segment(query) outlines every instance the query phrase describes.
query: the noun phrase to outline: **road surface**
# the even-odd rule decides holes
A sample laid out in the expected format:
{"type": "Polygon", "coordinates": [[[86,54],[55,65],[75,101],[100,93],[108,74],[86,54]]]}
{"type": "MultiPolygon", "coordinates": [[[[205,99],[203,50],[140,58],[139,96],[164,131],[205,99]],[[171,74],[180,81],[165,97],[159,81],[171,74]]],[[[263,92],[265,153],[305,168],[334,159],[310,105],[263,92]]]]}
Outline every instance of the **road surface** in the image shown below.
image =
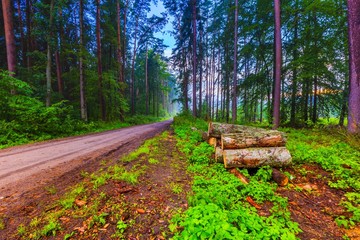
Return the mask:
{"type": "Polygon", "coordinates": [[[35,178],[45,182],[44,176],[53,176],[62,174],[81,164],[86,163],[89,159],[93,159],[119,149],[130,144],[141,142],[146,139],[151,137],[169,127],[172,121],[167,121],[144,125],[136,126],[100,133],[76,137],[72,137],[60,140],[51,141],[0,150],[0,198],[5,195],[4,191],[9,190],[9,186],[21,181],[25,184],[27,183],[31,185],[37,184],[33,180],[25,181],[28,177],[40,176],[35,178]],[[57,169],[55,172],[53,169],[57,169]]]}

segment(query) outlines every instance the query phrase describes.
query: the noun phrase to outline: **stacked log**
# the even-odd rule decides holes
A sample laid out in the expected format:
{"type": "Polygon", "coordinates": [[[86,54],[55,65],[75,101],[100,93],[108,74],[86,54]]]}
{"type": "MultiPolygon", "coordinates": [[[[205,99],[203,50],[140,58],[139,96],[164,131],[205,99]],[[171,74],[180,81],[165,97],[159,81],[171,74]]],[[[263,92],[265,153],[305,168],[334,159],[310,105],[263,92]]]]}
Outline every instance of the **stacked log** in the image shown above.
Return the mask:
{"type": "Polygon", "coordinates": [[[236,167],[247,168],[255,168],[267,165],[275,167],[280,167],[285,166],[291,163],[291,155],[285,146],[286,142],[286,138],[282,132],[274,130],[270,130],[240,125],[217,123],[209,123],[208,134],[209,143],[211,143],[215,148],[215,160],[218,162],[223,162],[226,168],[232,168],[236,167]]]}

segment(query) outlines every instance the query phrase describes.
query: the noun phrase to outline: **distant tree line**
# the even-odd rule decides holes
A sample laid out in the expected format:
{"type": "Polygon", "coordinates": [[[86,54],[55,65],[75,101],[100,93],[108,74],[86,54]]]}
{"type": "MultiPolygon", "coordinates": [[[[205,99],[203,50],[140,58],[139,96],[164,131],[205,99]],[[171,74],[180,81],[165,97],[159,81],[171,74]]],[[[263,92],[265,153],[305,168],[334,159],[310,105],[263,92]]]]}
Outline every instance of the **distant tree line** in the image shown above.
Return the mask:
{"type": "MultiPolygon", "coordinates": [[[[27,84],[32,91],[28,95],[49,107],[61,102],[73,108],[74,118],[93,121],[100,120],[106,121],[123,120],[126,115],[140,114],[158,116],[168,116],[174,112],[172,101],[175,96],[175,78],[169,71],[167,60],[162,53],[166,47],[161,39],[156,38],[154,34],[162,30],[167,21],[165,13],[159,16],[149,16],[150,6],[150,1],[138,0],[134,1],[128,0],[82,0],[78,1],[70,0],[2,0],[0,15],[0,69],[9,70],[11,76],[27,84]]],[[[9,97],[20,95],[19,91],[14,88],[14,93],[9,97]]],[[[5,112],[0,119],[7,119],[5,112]]],[[[4,104],[7,100],[1,99],[4,104]]]]}

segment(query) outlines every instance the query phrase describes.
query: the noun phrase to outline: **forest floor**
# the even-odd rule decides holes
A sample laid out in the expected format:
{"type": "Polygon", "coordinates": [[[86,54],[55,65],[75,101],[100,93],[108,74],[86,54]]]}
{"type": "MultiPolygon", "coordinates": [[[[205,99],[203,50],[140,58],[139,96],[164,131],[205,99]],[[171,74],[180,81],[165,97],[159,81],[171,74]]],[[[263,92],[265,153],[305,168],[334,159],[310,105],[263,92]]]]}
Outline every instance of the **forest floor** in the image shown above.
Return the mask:
{"type": "MultiPolygon", "coordinates": [[[[6,205],[0,205],[0,239],[37,239],[42,238],[53,239],[170,239],[173,235],[169,228],[170,221],[173,215],[188,209],[187,197],[192,194],[191,187],[194,174],[187,171],[188,163],[184,154],[179,151],[176,138],[172,132],[167,131],[153,139],[147,141],[137,150],[125,156],[122,152],[115,152],[81,169],[77,169],[61,177],[58,181],[54,180],[21,196],[15,201],[6,200],[6,205]]],[[[342,239],[345,234],[351,239],[360,239],[359,227],[347,232],[335,223],[334,216],[347,214],[340,204],[346,191],[328,188],[329,174],[316,164],[304,164],[283,169],[291,174],[293,178],[287,187],[277,187],[277,194],[288,198],[291,219],[299,224],[302,231],[297,237],[304,240],[317,239],[342,239]]],[[[265,202],[259,205],[258,214],[265,216],[269,213],[271,202],[265,202]]]]}

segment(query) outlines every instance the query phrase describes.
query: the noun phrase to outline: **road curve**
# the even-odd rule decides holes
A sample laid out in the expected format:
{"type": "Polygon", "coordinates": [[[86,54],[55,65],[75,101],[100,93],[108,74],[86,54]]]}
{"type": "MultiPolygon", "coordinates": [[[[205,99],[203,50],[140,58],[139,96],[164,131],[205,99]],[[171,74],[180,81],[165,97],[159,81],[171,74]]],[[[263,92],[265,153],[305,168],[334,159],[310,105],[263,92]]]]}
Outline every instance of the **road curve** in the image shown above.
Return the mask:
{"type": "Polygon", "coordinates": [[[160,122],[151,124],[136,126],[110,131],[94,134],[67,138],[59,140],[45,142],[0,150],[0,190],[17,181],[26,179],[26,178],[35,174],[41,174],[42,171],[47,171],[52,168],[62,165],[67,165],[76,159],[87,159],[107,153],[126,145],[137,139],[143,139],[143,136],[151,136],[161,132],[171,125],[172,120],[160,122]]]}

